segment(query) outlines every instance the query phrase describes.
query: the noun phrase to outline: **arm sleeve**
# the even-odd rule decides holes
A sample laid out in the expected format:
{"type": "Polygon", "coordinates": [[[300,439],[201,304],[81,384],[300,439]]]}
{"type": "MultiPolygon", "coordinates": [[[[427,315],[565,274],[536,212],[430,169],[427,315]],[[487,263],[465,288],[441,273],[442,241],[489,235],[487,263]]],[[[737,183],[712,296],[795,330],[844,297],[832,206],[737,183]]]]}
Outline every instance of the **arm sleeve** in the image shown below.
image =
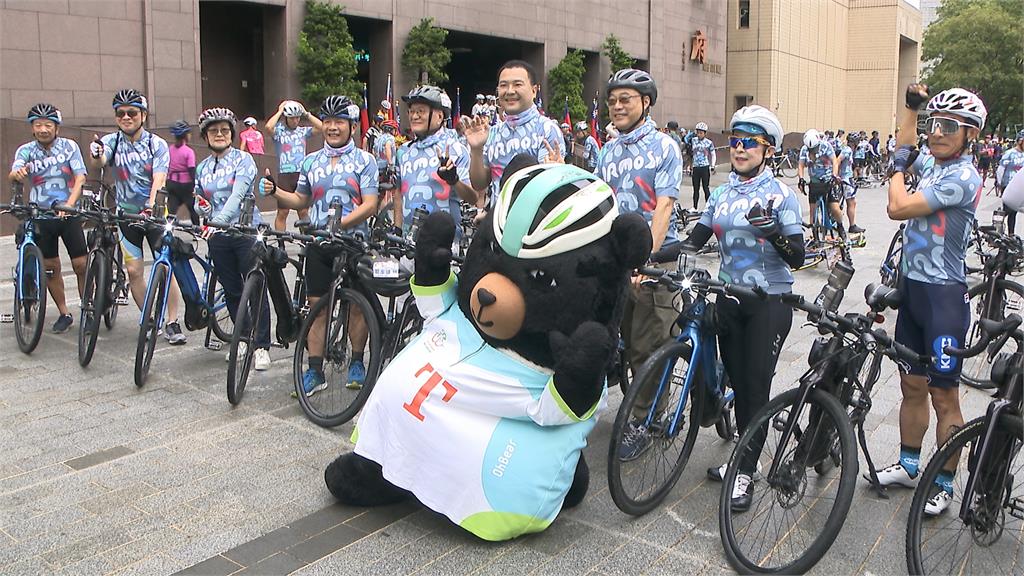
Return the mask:
{"type": "Polygon", "coordinates": [[[710,164],[712,167],[717,166],[717,152],[713,142],[710,145],[710,164]]]}
{"type": "Polygon", "coordinates": [[[669,137],[664,137],[662,148],[662,162],[656,174],[654,185],[656,197],[663,197],[678,198],[682,179],[682,167],[681,154],[677,145],[669,137]]]}
{"type": "Polygon", "coordinates": [[[249,154],[243,153],[244,157],[235,170],[235,178],[231,193],[225,203],[213,219],[214,222],[225,224],[233,221],[239,215],[243,199],[251,193],[253,183],[256,176],[256,169],[255,162],[249,154]]]}
{"type": "Polygon", "coordinates": [[[70,167],[74,175],[78,176],[87,174],[87,170],[83,159],[79,145],[74,140],[69,140],[71,147],[71,154],[69,160],[70,167]]]}
{"type": "Polygon", "coordinates": [[[787,187],[783,187],[783,192],[784,196],[780,205],[775,208],[780,229],[780,233],[784,236],[803,235],[802,220],[802,211],[800,203],[795,194],[787,187]]]}
{"type": "Polygon", "coordinates": [[[457,301],[457,280],[454,272],[450,272],[448,280],[443,284],[435,286],[419,286],[414,275],[410,281],[411,291],[416,299],[417,307],[425,322],[430,322],[442,314],[457,301]]]}
{"type": "Polygon", "coordinates": [[[150,137],[155,139],[153,146],[153,174],[167,174],[169,169],[169,149],[167,143],[161,138],[150,135],[150,137]]]}
{"type": "Polygon", "coordinates": [[[803,265],[805,258],[805,247],[803,234],[802,233],[785,236],[777,234],[767,239],[772,245],[786,264],[795,269],[803,265]]]}

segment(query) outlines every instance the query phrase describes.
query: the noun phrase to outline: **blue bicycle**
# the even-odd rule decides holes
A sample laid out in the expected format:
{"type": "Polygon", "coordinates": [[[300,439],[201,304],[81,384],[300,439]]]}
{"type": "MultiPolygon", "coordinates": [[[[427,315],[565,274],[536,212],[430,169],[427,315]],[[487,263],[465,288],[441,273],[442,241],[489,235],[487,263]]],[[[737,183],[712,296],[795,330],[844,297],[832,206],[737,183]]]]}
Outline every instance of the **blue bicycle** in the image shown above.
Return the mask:
{"type": "MultiPolygon", "coordinates": [[[[850,261],[849,249],[856,247],[860,248],[866,246],[866,239],[863,233],[851,235],[844,237],[829,211],[826,200],[827,194],[821,194],[811,208],[811,222],[801,224],[806,229],[810,231],[811,237],[806,246],[804,263],[796,270],[802,270],[814,267],[824,261],[829,269],[840,260],[850,261]]],[[[803,186],[800,191],[805,191],[803,186]]]]}
{"type": "Polygon", "coordinates": [[[683,309],[676,322],[682,330],[675,338],[657,349],[637,372],[626,392],[614,422],[608,457],[608,477],[611,496],[618,508],[630,515],[643,515],[659,505],[673,488],[684,468],[693,449],[699,428],[714,426],[721,439],[734,440],[735,428],[731,412],[734,396],[719,358],[714,332],[705,314],[708,306],[708,293],[760,297],[750,288],[723,283],[712,278],[706,270],[688,268],[688,255],[680,254],[679,272],[655,268],[644,268],[641,273],[659,283],[684,295],[691,293],[694,297],[683,309]],[[689,417],[685,413],[689,400],[689,417]]]}
{"type": "Polygon", "coordinates": [[[142,388],[147,378],[158,335],[163,326],[172,275],[178,284],[185,304],[184,320],[187,329],[192,331],[206,329],[205,346],[213,350],[219,350],[223,342],[230,342],[233,329],[224,298],[223,290],[217,287],[216,273],[210,261],[197,255],[193,245],[175,236],[173,232],[178,231],[197,237],[203,232],[201,227],[177,223],[173,217],[165,219],[138,215],[122,214],[121,218],[146,226],[160,226],[163,232],[162,240],[151,269],[147,290],[140,319],[134,370],[135,385],[142,388]],[[197,262],[204,271],[204,283],[201,289],[191,265],[191,261],[197,262]]]}
{"type": "Polygon", "coordinates": [[[47,276],[41,251],[34,239],[34,221],[46,210],[33,203],[23,204],[23,192],[21,183],[13,183],[12,188],[12,203],[0,206],[0,213],[10,214],[21,221],[17,234],[19,256],[13,272],[15,291],[13,315],[5,315],[1,318],[5,323],[13,322],[16,328],[15,332],[19,348],[24,354],[31,354],[38,344],[41,337],[46,310],[47,288],[47,276]]]}

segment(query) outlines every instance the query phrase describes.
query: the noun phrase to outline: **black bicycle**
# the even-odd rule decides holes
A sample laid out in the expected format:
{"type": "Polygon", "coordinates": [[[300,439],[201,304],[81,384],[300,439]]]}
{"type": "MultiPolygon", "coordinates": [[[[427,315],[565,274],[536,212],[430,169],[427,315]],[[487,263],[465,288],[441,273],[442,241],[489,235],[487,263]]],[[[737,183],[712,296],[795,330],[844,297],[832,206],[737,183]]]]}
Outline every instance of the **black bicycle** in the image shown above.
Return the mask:
{"type": "Polygon", "coordinates": [[[908,572],[915,575],[950,574],[985,574],[1024,575],[1024,460],[1020,456],[1022,446],[1024,395],[1024,358],[1021,352],[1024,336],[1020,329],[1021,317],[1013,314],[1000,322],[985,319],[980,322],[982,335],[970,349],[943,348],[945,353],[964,358],[982,354],[992,346],[1002,348],[999,341],[1014,340],[1017,348],[1013,353],[1001,352],[992,364],[991,377],[997,390],[983,417],[968,422],[948,438],[932,457],[920,476],[910,508],[906,534],[906,555],[908,572]],[[944,510],[929,509],[929,502],[942,488],[936,485],[939,474],[952,468],[955,473],[950,501],[944,510]]]}

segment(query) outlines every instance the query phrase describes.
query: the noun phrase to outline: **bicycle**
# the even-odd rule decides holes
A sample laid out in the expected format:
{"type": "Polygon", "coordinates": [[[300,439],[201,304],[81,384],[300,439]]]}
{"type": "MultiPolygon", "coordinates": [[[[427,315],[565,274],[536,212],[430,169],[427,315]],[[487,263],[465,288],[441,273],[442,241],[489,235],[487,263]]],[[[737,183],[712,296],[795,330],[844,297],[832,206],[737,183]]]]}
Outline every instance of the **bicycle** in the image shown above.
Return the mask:
{"type": "Polygon", "coordinates": [[[992,366],[992,380],[996,383],[997,391],[983,416],[966,423],[948,438],[932,457],[920,477],[911,502],[906,534],[907,568],[910,574],[1022,574],[1024,563],[1024,481],[1024,461],[1019,457],[1022,444],[1024,396],[1024,357],[1021,353],[1024,335],[1019,329],[1021,318],[1014,313],[1001,322],[982,320],[981,325],[983,336],[972,346],[966,349],[944,348],[944,352],[952,356],[964,358],[983,353],[991,347],[1000,348],[999,340],[1015,340],[1017,352],[1000,354],[992,366]],[[953,500],[943,512],[929,518],[924,507],[931,497],[939,473],[953,461],[960,472],[954,476],[953,500]]]}
{"type": "MultiPolygon", "coordinates": [[[[839,260],[851,261],[850,249],[854,247],[863,247],[866,243],[862,234],[855,243],[849,240],[845,233],[841,234],[839,228],[829,212],[826,200],[826,194],[822,194],[816,201],[812,208],[811,221],[807,223],[801,223],[802,227],[811,232],[811,240],[806,244],[804,263],[795,270],[803,270],[814,267],[824,261],[830,269],[839,260]]],[[[799,185],[800,191],[806,195],[805,185],[799,185]]]]}
{"type": "Polygon", "coordinates": [[[202,227],[177,223],[173,216],[165,218],[151,217],[140,214],[121,214],[122,219],[145,226],[160,226],[163,232],[162,239],[151,269],[139,325],[134,367],[134,381],[137,387],[142,387],[146,381],[159,332],[163,326],[172,276],[179,286],[185,306],[184,320],[187,329],[192,331],[206,329],[204,344],[206,348],[216,351],[220,350],[222,342],[229,342],[233,330],[226,327],[229,319],[223,291],[217,289],[216,273],[210,261],[196,254],[194,246],[176,237],[173,232],[180,231],[198,238],[202,233],[202,227]],[[198,262],[205,274],[203,289],[199,285],[191,265],[192,261],[198,262]]]}
{"type": "Polygon", "coordinates": [[[4,323],[14,322],[17,342],[20,350],[26,354],[31,354],[39,343],[45,318],[47,298],[47,283],[49,274],[46,270],[42,253],[35,241],[35,220],[48,211],[33,202],[23,204],[23,188],[21,183],[15,181],[12,185],[12,200],[10,204],[0,206],[0,213],[10,214],[21,221],[16,234],[18,249],[18,259],[13,271],[13,279],[15,287],[13,315],[5,315],[1,318],[4,323]]]}
{"type": "Polygon", "coordinates": [[[796,165],[797,161],[793,153],[793,148],[785,153],[780,152],[776,154],[768,159],[768,167],[771,168],[776,175],[782,177],[791,177],[796,174],[797,169],[796,165]]]}
{"type": "Polygon", "coordinates": [[[642,274],[671,289],[694,294],[691,302],[683,308],[676,322],[683,329],[676,337],[656,350],[637,372],[624,397],[615,418],[608,454],[608,477],[610,494],[617,507],[629,515],[643,515],[658,506],[675,486],[692,452],[699,428],[714,426],[720,438],[732,441],[735,431],[731,410],[734,396],[719,358],[713,327],[707,324],[706,314],[708,293],[759,297],[759,291],[714,280],[706,270],[690,268],[688,255],[680,254],[678,272],[656,268],[642,268],[642,274]],[[622,442],[631,423],[651,444],[636,457],[626,460],[621,457],[622,442]],[[655,387],[654,399],[640,422],[634,422],[633,411],[641,392],[655,387]],[[668,471],[663,478],[650,478],[661,470],[668,471]],[[689,401],[689,418],[683,414],[689,401]]]}
{"type": "Polygon", "coordinates": [[[730,566],[742,573],[803,573],[815,565],[828,551],[842,527],[852,503],[859,463],[857,441],[867,461],[872,485],[884,499],[886,495],[878,481],[867,445],[864,424],[872,405],[871,394],[879,376],[883,355],[915,364],[931,361],[890,338],[883,330],[873,327],[883,310],[899,307],[898,292],[891,287],[872,285],[865,290],[868,313],[834,313],[839,303],[824,308],[796,294],[783,295],[782,301],[807,314],[823,336],[813,343],[808,357],[809,369],[800,377],[798,387],[782,392],[757,412],[739,440],[724,475],[719,507],[720,534],[730,566]],[[749,510],[735,511],[731,507],[732,488],[741,472],[752,482],[748,490],[755,490],[749,510]],[[814,469],[815,478],[807,470],[814,469]]]}

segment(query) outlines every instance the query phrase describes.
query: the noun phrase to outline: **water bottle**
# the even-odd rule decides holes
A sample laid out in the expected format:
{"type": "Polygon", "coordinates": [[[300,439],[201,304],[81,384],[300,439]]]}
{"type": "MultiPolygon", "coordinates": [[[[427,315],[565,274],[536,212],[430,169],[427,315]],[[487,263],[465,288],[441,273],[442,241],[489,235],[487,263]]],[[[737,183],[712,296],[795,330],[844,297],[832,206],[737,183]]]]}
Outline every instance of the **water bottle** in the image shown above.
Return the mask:
{"type": "Polygon", "coordinates": [[[340,198],[335,198],[330,202],[328,212],[328,218],[330,229],[333,234],[337,234],[342,232],[341,219],[342,221],[342,204],[340,198]]]}
{"type": "Polygon", "coordinates": [[[412,241],[415,242],[418,236],[419,230],[423,222],[429,213],[424,206],[421,205],[414,210],[411,224],[410,225],[409,236],[412,241]]]}
{"type": "Polygon", "coordinates": [[[248,195],[242,199],[238,221],[238,225],[246,227],[251,227],[253,220],[253,216],[255,205],[255,199],[252,195],[248,195]]]}
{"type": "MultiPolygon", "coordinates": [[[[834,265],[826,284],[822,289],[814,303],[831,312],[836,312],[842,300],[845,290],[849,285],[855,270],[851,264],[841,260],[834,265]]],[[[812,323],[816,320],[813,315],[809,315],[808,318],[812,323]]]]}

